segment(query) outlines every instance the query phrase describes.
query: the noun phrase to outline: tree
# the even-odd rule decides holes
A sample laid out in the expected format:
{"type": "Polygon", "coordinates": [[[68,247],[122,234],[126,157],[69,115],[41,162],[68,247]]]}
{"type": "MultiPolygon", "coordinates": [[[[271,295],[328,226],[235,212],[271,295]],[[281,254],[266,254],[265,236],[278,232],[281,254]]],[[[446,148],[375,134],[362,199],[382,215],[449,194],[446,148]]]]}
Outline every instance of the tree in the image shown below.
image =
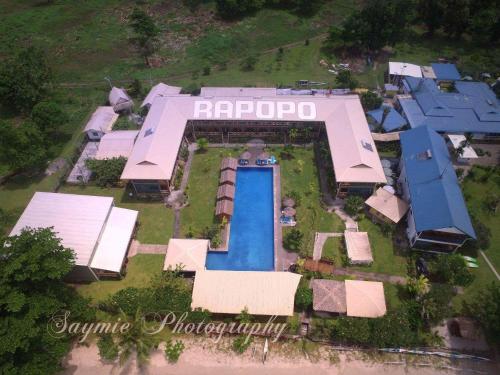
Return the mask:
{"type": "Polygon", "coordinates": [[[253,341],[253,337],[251,336],[240,335],[233,341],[232,350],[238,354],[242,354],[246,351],[253,341]]]}
{"type": "Polygon", "coordinates": [[[500,344],[500,284],[497,282],[493,282],[486,287],[479,290],[474,299],[470,299],[471,302],[463,302],[463,309],[466,314],[477,320],[482,327],[489,341],[495,344],[500,344]]]}
{"type": "Polygon", "coordinates": [[[300,286],[297,289],[295,297],[295,306],[299,309],[303,311],[307,310],[312,306],[313,300],[313,292],[309,287],[305,286],[300,286]]]}
{"type": "Polygon", "coordinates": [[[148,64],[148,58],[156,51],[158,42],[158,37],[160,30],[155,23],[152,17],[142,10],[138,8],[135,8],[129,17],[129,25],[135,33],[134,42],[139,49],[147,64],[148,64]]]}
{"type": "Polygon", "coordinates": [[[203,0],[183,0],[184,5],[189,8],[189,10],[194,13],[203,2],[203,0]]]}
{"type": "Polygon", "coordinates": [[[364,202],[363,198],[361,196],[353,195],[349,195],[345,201],[345,205],[344,209],[348,215],[353,216],[355,216],[362,210],[364,202]]]}
{"type": "Polygon", "coordinates": [[[44,167],[48,159],[48,155],[43,135],[32,123],[28,122],[15,126],[9,122],[4,122],[0,124],[0,161],[9,167],[12,171],[36,170],[44,167]]]}
{"type": "Polygon", "coordinates": [[[112,335],[108,333],[101,336],[98,340],[97,345],[99,350],[99,354],[102,359],[110,361],[115,361],[118,357],[118,348],[113,339],[112,335]]]}
{"type": "Polygon", "coordinates": [[[418,20],[422,22],[426,25],[429,35],[433,35],[435,31],[441,27],[442,19],[444,11],[443,2],[442,0],[418,0],[417,5],[417,16],[418,20]]]}
{"type": "Polygon", "coordinates": [[[430,263],[431,273],[440,280],[450,283],[452,285],[466,286],[471,284],[474,279],[474,275],[468,269],[464,258],[459,254],[442,254],[437,256],[436,260],[430,263]]]}
{"type": "Polygon", "coordinates": [[[198,151],[202,152],[205,151],[206,151],[209,142],[208,141],[206,138],[198,138],[196,142],[197,143],[198,151]]]}
{"type": "Polygon", "coordinates": [[[0,103],[7,107],[10,107],[20,112],[29,112],[33,107],[37,103],[44,99],[49,92],[51,86],[52,76],[52,72],[48,65],[47,59],[43,50],[32,47],[20,50],[15,56],[6,59],[0,66],[0,103]]]}
{"type": "Polygon", "coordinates": [[[64,247],[51,229],[26,229],[18,235],[0,241],[0,374],[53,374],[60,370],[61,361],[70,349],[70,336],[56,338],[49,333],[48,326],[54,314],[63,310],[71,311],[71,318],[85,323],[95,319],[94,311],[88,307],[88,301],[79,296],[74,289],[66,285],[62,280],[74,266],[74,254],[72,250],[64,247]]]}
{"type": "Polygon", "coordinates": [[[471,17],[469,29],[474,40],[484,45],[488,43],[497,41],[500,37],[500,14],[498,10],[499,5],[498,1],[492,0],[479,1],[481,4],[474,3],[474,7],[470,8],[471,17]]]}
{"type": "Polygon", "coordinates": [[[442,0],[444,5],[443,16],[442,22],[445,32],[456,38],[460,37],[467,29],[469,24],[469,0],[442,0]]]}
{"type": "Polygon", "coordinates": [[[86,159],[86,166],[93,172],[95,181],[98,186],[103,187],[110,187],[117,186],[120,180],[121,175],[125,166],[127,159],[123,157],[113,157],[115,158],[101,160],[95,159],[86,159]]]}
{"type": "Polygon", "coordinates": [[[144,320],[140,307],[136,312],[133,318],[129,318],[125,313],[122,313],[122,321],[128,321],[130,324],[130,328],[120,335],[118,339],[117,345],[119,349],[119,354],[120,364],[122,365],[129,359],[134,351],[136,355],[138,364],[141,367],[147,363],[149,359],[150,352],[156,344],[155,338],[144,330],[144,320]]]}
{"type": "Polygon", "coordinates": [[[60,132],[60,128],[68,121],[68,116],[61,108],[58,104],[52,101],[42,101],[34,106],[31,114],[31,118],[33,122],[41,132],[47,136],[53,136],[60,132]]]}
{"type": "Polygon", "coordinates": [[[166,341],[165,348],[165,353],[167,360],[171,363],[175,363],[177,362],[185,347],[184,343],[180,340],[177,340],[174,342],[170,339],[166,341]]]}
{"type": "Polygon", "coordinates": [[[217,12],[222,18],[229,19],[233,19],[245,16],[261,8],[264,4],[264,0],[216,0],[216,8],[217,12]]]}
{"type": "Polygon", "coordinates": [[[374,92],[370,91],[367,91],[361,95],[361,103],[365,112],[373,110],[379,108],[382,104],[383,100],[379,95],[374,92]]]}
{"type": "Polygon", "coordinates": [[[253,321],[253,318],[251,314],[249,314],[248,309],[245,305],[245,308],[236,316],[236,320],[241,324],[245,324],[250,323],[253,321]]]}
{"type": "Polygon", "coordinates": [[[303,236],[304,236],[302,232],[299,230],[294,228],[285,234],[283,244],[286,249],[292,251],[299,251],[302,245],[303,236]]]}
{"type": "Polygon", "coordinates": [[[330,32],[329,44],[335,43],[338,46],[341,39],[344,46],[363,51],[374,52],[379,50],[386,45],[394,45],[402,39],[413,15],[407,1],[399,0],[369,0],[362,9],[351,14],[342,24],[341,29],[332,29],[330,32]]]}
{"type": "Polygon", "coordinates": [[[352,74],[350,70],[341,70],[338,74],[336,78],[336,83],[342,88],[348,88],[352,90],[357,87],[358,83],[356,79],[352,76],[352,74]]]}

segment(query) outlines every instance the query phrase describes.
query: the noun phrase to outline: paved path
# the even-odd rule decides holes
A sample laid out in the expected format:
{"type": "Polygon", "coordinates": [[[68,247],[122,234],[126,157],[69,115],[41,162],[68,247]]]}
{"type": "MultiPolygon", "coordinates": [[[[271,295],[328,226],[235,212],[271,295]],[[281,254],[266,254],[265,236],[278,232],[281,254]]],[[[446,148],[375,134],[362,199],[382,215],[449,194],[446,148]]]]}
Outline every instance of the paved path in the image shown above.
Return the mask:
{"type": "Polygon", "coordinates": [[[173,238],[178,238],[180,235],[180,211],[184,206],[184,202],[181,203],[181,199],[183,202],[184,193],[188,183],[189,179],[190,171],[193,159],[194,154],[197,149],[197,143],[193,143],[188,146],[189,155],[187,161],[184,167],[184,170],[180,186],[178,191],[172,192],[170,196],[174,197],[175,202],[168,204],[172,206],[174,211],[173,238]]]}
{"type": "Polygon", "coordinates": [[[132,240],[128,255],[129,258],[134,256],[138,254],[166,254],[167,249],[168,245],[158,244],[142,244],[138,241],[136,240],[132,240]]]}
{"type": "Polygon", "coordinates": [[[345,276],[354,276],[358,279],[375,281],[388,282],[394,284],[399,284],[406,285],[406,279],[405,277],[386,274],[369,272],[360,271],[344,268],[339,268],[335,267],[333,273],[334,275],[345,276]]]}
{"type": "Polygon", "coordinates": [[[328,233],[316,232],[315,237],[313,253],[313,260],[320,260],[322,255],[322,250],[325,243],[328,238],[333,237],[341,237],[344,235],[341,233],[334,233],[332,232],[328,233]]]}
{"type": "Polygon", "coordinates": [[[499,279],[500,281],[500,276],[490,261],[486,256],[484,252],[481,250],[479,251],[482,257],[483,257],[490,268],[495,275],[498,281],[499,279]]]}

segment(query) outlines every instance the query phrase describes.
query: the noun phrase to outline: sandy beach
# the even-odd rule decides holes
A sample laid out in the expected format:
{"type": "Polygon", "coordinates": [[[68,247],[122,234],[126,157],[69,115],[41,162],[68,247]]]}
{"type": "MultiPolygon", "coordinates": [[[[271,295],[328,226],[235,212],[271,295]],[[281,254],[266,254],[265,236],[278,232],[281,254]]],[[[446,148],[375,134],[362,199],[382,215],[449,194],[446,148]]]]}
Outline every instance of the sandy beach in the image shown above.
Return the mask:
{"type": "Polygon", "coordinates": [[[161,348],[152,352],[148,366],[138,369],[135,359],[131,359],[122,368],[118,364],[101,361],[95,344],[75,347],[67,358],[63,375],[98,375],[102,374],[125,375],[147,374],[152,375],[162,374],[181,375],[244,375],[257,374],[288,375],[292,374],[309,375],[344,375],[373,374],[397,375],[476,374],[496,374],[499,370],[494,364],[470,361],[451,361],[435,357],[407,356],[388,354],[380,355],[376,354],[376,358],[363,352],[338,352],[325,347],[316,348],[314,355],[307,358],[297,344],[271,344],[267,361],[262,364],[262,342],[255,342],[243,355],[236,355],[230,349],[230,341],[226,340],[216,346],[210,341],[184,340],[186,347],[177,364],[168,363],[161,348]]]}

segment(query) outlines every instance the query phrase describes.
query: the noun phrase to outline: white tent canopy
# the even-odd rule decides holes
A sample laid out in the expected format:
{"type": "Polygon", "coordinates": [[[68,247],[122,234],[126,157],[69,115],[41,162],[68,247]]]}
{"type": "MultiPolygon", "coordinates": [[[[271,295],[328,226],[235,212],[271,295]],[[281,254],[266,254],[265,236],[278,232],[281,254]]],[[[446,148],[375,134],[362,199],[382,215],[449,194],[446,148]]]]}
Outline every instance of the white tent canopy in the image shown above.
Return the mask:
{"type": "MultiPolygon", "coordinates": [[[[466,137],[463,135],[458,135],[448,134],[447,136],[449,139],[454,148],[457,149],[462,145],[462,143],[466,141],[466,137]]],[[[472,146],[467,146],[463,148],[463,153],[460,157],[460,158],[467,159],[471,159],[478,158],[478,156],[472,146]]]]}
{"type": "Polygon", "coordinates": [[[373,318],[384,316],[387,310],[386,306],[383,283],[381,282],[353,280],[345,280],[346,293],[347,313],[348,316],[373,318]]]}
{"type": "Polygon", "coordinates": [[[420,66],[414,64],[402,62],[389,62],[389,74],[399,76],[409,76],[413,77],[422,78],[422,71],[420,66]]]}
{"type": "Polygon", "coordinates": [[[176,269],[177,266],[182,266],[182,271],[189,272],[193,272],[205,269],[205,265],[207,253],[209,246],[209,240],[201,239],[171,239],[170,238],[164,263],[164,270],[172,269],[176,269]]]}

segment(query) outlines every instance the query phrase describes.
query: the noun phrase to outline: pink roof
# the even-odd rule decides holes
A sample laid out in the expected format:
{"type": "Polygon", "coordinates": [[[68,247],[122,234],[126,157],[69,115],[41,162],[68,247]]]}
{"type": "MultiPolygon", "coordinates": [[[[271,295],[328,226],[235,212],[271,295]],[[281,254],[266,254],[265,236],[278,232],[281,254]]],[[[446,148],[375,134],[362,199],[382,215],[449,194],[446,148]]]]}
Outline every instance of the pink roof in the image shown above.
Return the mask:
{"type": "MultiPolygon", "coordinates": [[[[187,120],[221,119],[276,121],[319,121],[325,122],[336,178],[340,182],[355,182],[382,183],[386,181],[377,151],[357,95],[324,97],[310,96],[269,96],[256,99],[252,90],[247,93],[248,96],[236,95],[242,88],[207,88],[217,94],[233,96],[205,97],[182,96],[166,97],[157,97],[152,105],[121,178],[126,179],[151,179],[170,180],[172,175],[187,120]]],[[[271,92],[273,89],[258,89],[271,92]]]]}
{"type": "Polygon", "coordinates": [[[161,82],[154,86],[153,86],[141,105],[142,108],[147,105],[151,105],[156,97],[173,96],[180,94],[182,87],[169,86],[161,82]]]}
{"type": "Polygon", "coordinates": [[[132,151],[134,143],[139,131],[135,130],[123,130],[119,131],[113,131],[104,135],[101,139],[99,143],[97,153],[95,157],[97,159],[110,159],[116,157],[123,157],[128,158],[132,151]]]}

